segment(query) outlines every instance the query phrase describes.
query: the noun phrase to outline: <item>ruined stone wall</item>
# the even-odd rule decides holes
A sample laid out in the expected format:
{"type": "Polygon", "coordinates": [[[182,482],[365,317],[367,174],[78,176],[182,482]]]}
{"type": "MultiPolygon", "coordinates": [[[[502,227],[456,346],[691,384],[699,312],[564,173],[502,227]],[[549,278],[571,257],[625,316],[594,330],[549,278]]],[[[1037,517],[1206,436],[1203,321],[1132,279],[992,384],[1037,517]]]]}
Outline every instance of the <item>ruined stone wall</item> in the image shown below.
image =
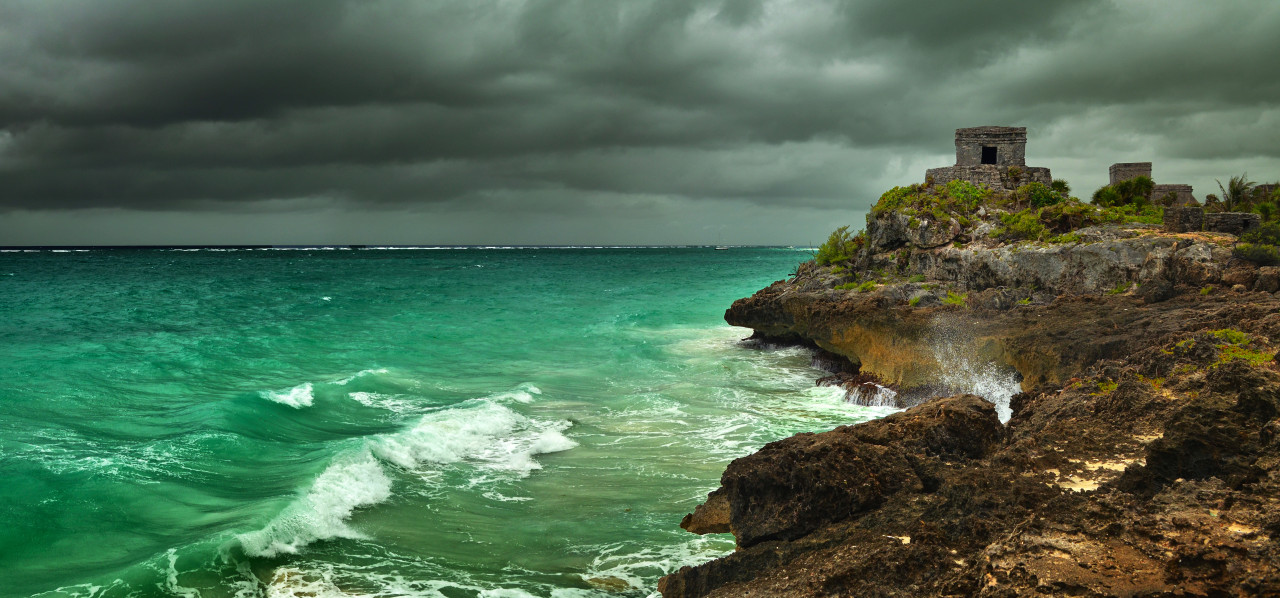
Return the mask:
{"type": "Polygon", "coordinates": [[[1205,231],[1229,233],[1238,236],[1260,226],[1261,218],[1259,214],[1236,212],[1223,212],[1219,213],[1205,213],[1205,231]]]}
{"type": "Polygon", "coordinates": [[[926,180],[931,180],[936,186],[955,180],[964,180],[993,189],[1013,190],[1022,185],[1032,182],[1038,182],[1048,186],[1052,181],[1049,168],[1020,166],[1020,176],[1016,179],[1009,176],[1009,167],[997,165],[984,165],[964,166],[954,166],[930,169],[926,171],[926,180]]]}
{"type": "Polygon", "coordinates": [[[1272,194],[1276,188],[1280,187],[1280,183],[1270,183],[1268,184],[1260,184],[1255,186],[1255,194],[1259,194],[1261,197],[1266,198],[1272,194]]]}
{"type": "Polygon", "coordinates": [[[1157,202],[1170,192],[1174,193],[1177,197],[1171,205],[1174,207],[1184,207],[1196,200],[1193,194],[1193,190],[1191,185],[1181,184],[1156,184],[1153,188],[1150,198],[1153,202],[1157,202]]]}
{"type": "Polygon", "coordinates": [[[1025,146],[1027,138],[1025,127],[999,127],[989,126],[957,129],[955,142],[956,148],[956,166],[982,166],[982,147],[997,147],[997,157],[996,166],[1025,166],[1025,146]]]}
{"type": "Polygon", "coordinates": [[[1152,162],[1134,162],[1132,163],[1117,163],[1113,164],[1109,167],[1110,179],[1109,185],[1113,185],[1119,182],[1132,179],[1142,175],[1151,178],[1152,172],[1152,162]]]}
{"type": "Polygon", "coordinates": [[[1163,219],[1164,231],[1174,233],[1196,232],[1204,229],[1204,212],[1202,207],[1172,207],[1165,209],[1163,219]]]}
{"type": "Polygon", "coordinates": [[[1164,231],[1176,233],[1197,232],[1217,232],[1233,234],[1238,236],[1259,226],[1261,222],[1259,214],[1236,212],[1205,213],[1202,207],[1180,207],[1178,208],[1167,208],[1164,213],[1164,231]]]}

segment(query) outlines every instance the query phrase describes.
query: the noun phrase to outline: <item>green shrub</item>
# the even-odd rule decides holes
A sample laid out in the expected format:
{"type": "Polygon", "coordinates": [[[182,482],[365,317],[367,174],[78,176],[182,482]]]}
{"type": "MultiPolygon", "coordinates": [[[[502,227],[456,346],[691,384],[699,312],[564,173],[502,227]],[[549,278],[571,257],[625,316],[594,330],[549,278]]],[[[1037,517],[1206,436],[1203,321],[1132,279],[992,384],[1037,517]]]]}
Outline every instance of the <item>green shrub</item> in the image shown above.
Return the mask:
{"type": "Polygon", "coordinates": [[[1237,244],[1233,249],[1233,255],[1239,258],[1253,263],[1259,265],[1267,266],[1280,265],[1280,249],[1273,245],[1242,242],[1237,244]]]}
{"type": "Polygon", "coordinates": [[[1128,223],[1163,224],[1164,207],[1143,203],[1145,204],[1133,204],[1114,206],[1105,208],[1100,211],[1098,218],[1101,222],[1128,223]]]}
{"type": "Polygon", "coordinates": [[[1039,240],[1047,236],[1048,230],[1040,220],[1038,210],[1030,209],[1011,214],[1002,214],[999,219],[1005,225],[993,231],[993,235],[1002,240],[1039,240]]]}
{"type": "Polygon", "coordinates": [[[1049,243],[1057,244],[1078,243],[1082,242],[1082,236],[1075,232],[1071,232],[1055,236],[1048,239],[1049,243]]]}
{"type": "Polygon", "coordinates": [[[1118,182],[1112,185],[1105,186],[1095,191],[1092,197],[1092,203],[1101,207],[1116,207],[1132,205],[1144,206],[1149,204],[1149,197],[1154,187],[1154,182],[1149,177],[1139,176],[1132,179],[1118,182]]]}
{"type": "Polygon", "coordinates": [[[1209,285],[1202,287],[1199,291],[1201,295],[1206,296],[1212,293],[1214,289],[1214,285],[1209,285]]]}
{"type": "Polygon", "coordinates": [[[858,288],[859,283],[855,282],[848,282],[835,286],[834,289],[839,290],[852,290],[858,288]]]}
{"type": "Polygon", "coordinates": [[[1067,181],[1063,179],[1054,179],[1050,186],[1053,190],[1064,198],[1070,197],[1070,187],[1067,181]]]}
{"type": "Polygon", "coordinates": [[[1280,223],[1272,222],[1268,222],[1253,230],[1243,234],[1240,238],[1241,241],[1255,244],[1276,245],[1280,245],[1280,223]]]}
{"type": "Polygon", "coordinates": [[[859,292],[868,292],[875,289],[877,285],[874,281],[866,281],[856,287],[859,292]]]}
{"type": "Polygon", "coordinates": [[[1107,294],[1112,295],[1122,294],[1127,291],[1130,287],[1130,282],[1122,282],[1117,284],[1114,288],[1108,291],[1107,294]]]}
{"type": "Polygon", "coordinates": [[[1215,367],[1233,361],[1239,360],[1244,361],[1256,367],[1260,367],[1272,362],[1275,357],[1275,353],[1248,349],[1232,345],[1223,345],[1219,347],[1220,349],[1220,355],[1218,361],[1210,367],[1215,367]]]}
{"type": "Polygon", "coordinates": [[[1248,334],[1238,330],[1228,328],[1210,331],[1212,335],[1228,344],[1242,346],[1247,345],[1252,341],[1248,334]]]}
{"type": "Polygon", "coordinates": [[[912,283],[918,283],[922,282],[927,278],[922,274],[917,274],[910,277],[908,281],[912,283]]]}
{"type": "Polygon", "coordinates": [[[963,223],[992,195],[992,191],[975,185],[967,181],[955,180],[939,186],[929,186],[913,185],[905,187],[895,187],[882,194],[867,216],[869,221],[887,212],[898,211],[912,216],[927,215],[938,221],[946,221],[954,217],[963,223]]]}
{"type": "Polygon", "coordinates": [[[853,258],[865,243],[865,236],[861,233],[855,236],[850,235],[847,225],[839,228],[832,232],[827,241],[820,246],[814,257],[814,261],[820,265],[826,265],[848,261],[853,258]]]}
{"type": "Polygon", "coordinates": [[[1104,186],[1094,191],[1091,200],[1092,204],[1102,207],[1110,207],[1121,203],[1122,200],[1118,192],[1111,186],[1104,186]]]}
{"type": "Polygon", "coordinates": [[[1029,296],[1028,298],[1024,298],[1017,301],[1016,304],[1019,305],[1028,305],[1031,303],[1031,299],[1029,296]]]}
{"type": "Polygon", "coordinates": [[[1051,188],[1039,182],[1031,182],[1018,188],[1016,192],[1020,198],[1024,198],[1028,202],[1031,207],[1040,208],[1056,204],[1063,199],[1062,195],[1056,192],[1051,188]]]}
{"type": "Polygon", "coordinates": [[[961,294],[957,294],[951,291],[947,291],[946,297],[942,299],[942,303],[949,305],[960,306],[966,305],[967,299],[967,293],[961,294]]]}
{"type": "Polygon", "coordinates": [[[909,299],[908,304],[912,307],[916,307],[919,303],[921,299],[921,297],[917,296],[909,299]]]}

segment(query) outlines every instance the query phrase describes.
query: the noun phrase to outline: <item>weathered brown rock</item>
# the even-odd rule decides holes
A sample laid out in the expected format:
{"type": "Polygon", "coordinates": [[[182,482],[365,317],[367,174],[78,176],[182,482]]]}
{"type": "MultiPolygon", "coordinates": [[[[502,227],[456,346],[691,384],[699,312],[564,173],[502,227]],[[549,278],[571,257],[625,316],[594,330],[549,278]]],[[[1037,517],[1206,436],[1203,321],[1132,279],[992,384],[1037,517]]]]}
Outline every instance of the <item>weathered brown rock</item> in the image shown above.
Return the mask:
{"type": "Polygon", "coordinates": [[[1279,270],[1235,262],[1217,236],[1112,239],[1116,250],[1074,249],[1075,276],[1089,280],[1071,291],[1067,274],[1056,280],[1043,256],[1017,258],[993,248],[911,249],[911,266],[951,273],[953,288],[969,291],[965,307],[908,305],[911,294],[927,291],[914,283],[899,282],[865,293],[830,290],[832,278],[816,269],[733,304],[725,319],[773,336],[811,343],[850,359],[843,378],[853,380],[855,368],[897,385],[928,384],[942,366],[936,351],[940,328],[968,355],[1009,366],[1022,374],[1024,391],[1011,399],[1012,419],[1001,427],[990,405],[971,395],[934,400],[881,420],[778,441],[729,465],[702,518],[728,510],[727,527],[740,547],[731,555],[665,576],[658,587],[666,598],[844,596],[1280,596],[1280,370],[1272,357],[1280,343],[1280,301],[1270,294],[1279,270]],[[1049,296],[1026,293],[1027,302],[1012,302],[1026,276],[1059,284],[1049,296]],[[1117,271],[1140,288],[1106,287],[1117,271]],[[1229,284],[1264,292],[1225,291],[1229,284]]]}
{"type": "Polygon", "coordinates": [[[697,506],[694,512],[685,516],[680,523],[680,527],[692,533],[698,534],[719,533],[730,533],[730,504],[726,492],[721,489],[710,493],[706,502],[697,506]]]}

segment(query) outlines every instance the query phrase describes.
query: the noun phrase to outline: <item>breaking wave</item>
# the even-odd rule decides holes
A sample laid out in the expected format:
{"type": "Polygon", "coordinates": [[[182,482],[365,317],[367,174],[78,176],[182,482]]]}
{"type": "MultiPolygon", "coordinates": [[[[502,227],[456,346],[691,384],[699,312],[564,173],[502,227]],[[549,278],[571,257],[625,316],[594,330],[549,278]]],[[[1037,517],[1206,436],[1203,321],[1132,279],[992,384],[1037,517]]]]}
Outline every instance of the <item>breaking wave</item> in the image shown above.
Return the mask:
{"type": "MultiPolygon", "coordinates": [[[[305,494],[292,503],[262,529],[238,535],[237,540],[249,556],[269,557],[296,553],[312,542],[336,538],[361,539],[362,535],[347,522],[357,509],[385,502],[392,494],[392,479],[386,469],[387,465],[415,472],[446,465],[463,464],[477,468],[522,477],[541,467],[534,456],[572,449],[578,444],[562,433],[572,425],[567,421],[540,421],[526,417],[490,399],[478,399],[422,416],[413,427],[403,431],[366,438],[361,447],[338,455],[314,481],[305,494]]],[[[521,396],[510,396],[519,402],[521,396]]]]}
{"type": "Polygon", "coordinates": [[[311,406],[314,400],[313,387],[311,383],[307,382],[283,391],[264,391],[260,393],[262,397],[268,400],[298,409],[311,406]]]}

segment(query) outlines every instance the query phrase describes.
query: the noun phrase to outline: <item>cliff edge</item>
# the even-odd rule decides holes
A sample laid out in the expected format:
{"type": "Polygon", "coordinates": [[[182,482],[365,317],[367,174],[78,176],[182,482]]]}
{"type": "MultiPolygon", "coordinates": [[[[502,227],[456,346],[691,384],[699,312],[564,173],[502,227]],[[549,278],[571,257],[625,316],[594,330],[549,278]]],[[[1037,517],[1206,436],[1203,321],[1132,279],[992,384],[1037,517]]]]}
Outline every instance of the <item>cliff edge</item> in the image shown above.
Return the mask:
{"type": "Polygon", "coordinates": [[[1280,329],[1280,272],[1233,256],[1234,234],[1178,233],[1066,202],[1036,210],[1034,223],[1020,221],[1016,195],[992,198],[952,183],[945,189],[896,189],[882,198],[859,237],[841,239],[849,250],[802,266],[794,275],[733,304],[725,320],[754,330],[758,338],[815,345],[841,366],[825,383],[845,385],[851,400],[905,408],[881,420],[781,440],[729,464],[718,488],[681,526],[698,533],[733,533],[739,549],[729,556],[670,574],[658,586],[664,596],[1247,596],[1280,595],[1280,373],[1274,360],[1280,329]],[[1008,381],[1002,395],[974,382],[983,377],[1008,381]]]}

